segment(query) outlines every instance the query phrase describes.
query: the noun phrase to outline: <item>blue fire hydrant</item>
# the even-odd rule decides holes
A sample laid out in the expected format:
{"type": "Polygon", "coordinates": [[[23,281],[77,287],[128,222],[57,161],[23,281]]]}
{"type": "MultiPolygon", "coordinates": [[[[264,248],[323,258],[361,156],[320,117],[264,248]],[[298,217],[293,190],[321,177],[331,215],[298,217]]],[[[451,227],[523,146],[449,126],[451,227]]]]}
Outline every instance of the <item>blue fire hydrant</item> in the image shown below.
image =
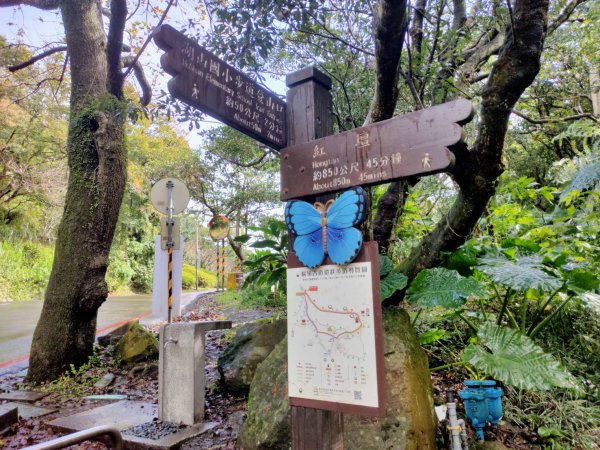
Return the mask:
{"type": "Polygon", "coordinates": [[[484,436],[483,429],[488,421],[495,426],[499,422],[503,415],[501,399],[503,393],[502,389],[496,386],[496,381],[490,380],[466,380],[464,383],[467,387],[459,392],[459,395],[464,402],[467,418],[475,430],[478,440],[484,440],[484,436]]]}

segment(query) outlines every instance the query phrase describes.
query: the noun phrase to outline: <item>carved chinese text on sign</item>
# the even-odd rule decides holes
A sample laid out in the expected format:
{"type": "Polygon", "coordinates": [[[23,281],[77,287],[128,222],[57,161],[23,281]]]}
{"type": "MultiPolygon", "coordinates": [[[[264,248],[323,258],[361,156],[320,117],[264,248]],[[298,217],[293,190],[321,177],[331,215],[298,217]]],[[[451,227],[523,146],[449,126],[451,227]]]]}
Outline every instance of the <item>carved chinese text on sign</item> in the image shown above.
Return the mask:
{"type": "Polygon", "coordinates": [[[167,52],[161,57],[161,65],[166,72],[174,77],[168,83],[169,92],[176,98],[203,111],[268,146],[278,150],[285,146],[287,141],[286,128],[286,104],[274,94],[263,88],[244,74],[220,59],[172,27],[163,24],[155,33],[154,38],[158,46],[167,52]]]}
{"type": "Polygon", "coordinates": [[[409,176],[443,171],[453,164],[454,156],[450,149],[462,140],[462,125],[472,118],[472,105],[468,100],[460,99],[454,101],[306,143],[286,148],[281,151],[281,199],[285,200],[346,189],[352,186],[380,184],[409,176]]]}

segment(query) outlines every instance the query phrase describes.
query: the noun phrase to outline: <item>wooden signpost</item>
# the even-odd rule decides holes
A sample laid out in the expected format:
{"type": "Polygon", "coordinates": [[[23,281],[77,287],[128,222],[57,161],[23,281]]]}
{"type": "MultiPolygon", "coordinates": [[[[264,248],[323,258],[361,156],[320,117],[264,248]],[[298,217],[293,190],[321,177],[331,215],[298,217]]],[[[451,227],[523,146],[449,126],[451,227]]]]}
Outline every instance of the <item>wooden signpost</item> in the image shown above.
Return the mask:
{"type": "MultiPolygon", "coordinates": [[[[323,194],[332,193],[354,186],[376,185],[405,177],[444,171],[454,163],[452,147],[462,140],[462,125],[472,119],[472,103],[461,99],[334,135],[331,111],[331,79],[311,66],[287,75],[287,103],[283,101],[170,26],[164,24],[155,33],[155,42],[167,52],[160,58],[163,68],[174,77],[168,84],[170,93],[178,99],[209,114],[268,146],[281,151],[281,200],[287,200],[302,197],[310,201],[324,201],[323,194]]],[[[290,269],[295,277],[296,296],[317,314],[338,314],[321,334],[346,337],[370,325],[374,331],[374,341],[369,344],[376,355],[371,367],[363,366],[370,374],[364,373],[363,390],[339,392],[330,388],[327,397],[318,395],[319,386],[308,384],[313,378],[316,362],[308,358],[295,358],[294,374],[290,379],[290,397],[292,424],[292,449],[297,450],[343,450],[343,412],[384,415],[382,333],[378,284],[379,280],[376,243],[366,243],[354,265],[350,264],[346,270],[324,266],[321,274],[311,274],[296,268],[299,263],[291,254],[290,269]],[[318,297],[334,289],[339,277],[355,277],[357,269],[369,279],[372,292],[369,303],[373,310],[348,311],[343,304],[323,307],[318,297]],[[312,388],[312,395],[303,394],[308,385],[312,388]],[[349,332],[344,331],[347,319],[355,320],[347,326],[349,332]],[[368,390],[371,382],[378,384],[375,390],[368,390]],[[363,401],[362,391],[373,397],[363,401]],[[349,401],[347,395],[356,396],[349,401]]],[[[325,361],[331,371],[332,383],[342,384],[340,362],[325,361]]],[[[302,334],[302,317],[292,327],[302,334]]],[[[360,363],[350,369],[357,369],[356,381],[361,382],[360,363]]],[[[348,361],[360,357],[347,353],[348,361]]],[[[311,339],[309,332],[303,339],[311,339]]],[[[302,338],[296,344],[302,345],[302,338]]]]}
{"type": "Polygon", "coordinates": [[[279,97],[263,88],[247,76],[205,49],[169,25],[163,25],[154,32],[154,39],[157,45],[166,52],[161,58],[161,65],[166,72],[173,76],[167,86],[172,96],[207,113],[232,127],[272,148],[278,150],[286,145],[286,105],[279,97]]]}
{"type": "Polygon", "coordinates": [[[448,149],[462,140],[461,124],[469,121],[472,116],[472,105],[468,100],[460,99],[454,101],[337,134],[286,148],[281,151],[281,200],[287,200],[312,195],[339,191],[354,186],[375,185],[414,175],[444,171],[454,163],[454,156],[448,149]]]}

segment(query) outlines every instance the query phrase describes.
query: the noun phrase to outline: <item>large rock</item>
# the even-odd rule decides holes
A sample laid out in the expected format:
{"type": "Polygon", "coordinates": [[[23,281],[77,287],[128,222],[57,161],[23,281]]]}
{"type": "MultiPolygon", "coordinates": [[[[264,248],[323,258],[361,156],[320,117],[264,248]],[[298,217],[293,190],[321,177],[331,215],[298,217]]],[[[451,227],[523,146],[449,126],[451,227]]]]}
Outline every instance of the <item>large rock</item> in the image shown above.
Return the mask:
{"type": "Polygon", "coordinates": [[[290,411],[287,394],[287,337],[280,342],[266,359],[257,368],[254,379],[251,385],[248,401],[248,414],[241,431],[238,443],[243,450],[279,450],[277,449],[288,450],[290,446],[290,411]]]}
{"type": "Polygon", "coordinates": [[[159,351],[159,343],[155,336],[139,324],[132,324],[129,329],[118,342],[115,347],[115,357],[119,359],[126,364],[134,363],[144,360],[158,357],[159,351]]]}
{"type": "Polygon", "coordinates": [[[117,344],[119,340],[123,337],[133,324],[139,324],[139,320],[133,320],[135,321],[128,322],[124,324],[97,338],[98,345],[104,347],[117,344]]]}
{"type": "Polygon", "coordinates": [[[436,449],[436,420],[433,401],[433,396],[427,357],[420,346],[417,335],[410,323],[409,317],[405,310],[398,308],[385,310],[384,321],[384,346],[386,377],[386,402],[387,412],[384,418],[365,418],[349,415],[344,415],[344,438],[346,450],[379,449],[410,450],[415,449],[436,449]]]}
{"type": "Polygon", "coordinates": [[[278,343],[285,337],[287,328],[287,321],[283,319],[272,322],[255,322],[246,324],[239,328],[234,337],[218,361],[218,369],[221,376],[221,382],[226,390],[235,394],[242,395],[247,394],[257,367],[273,350],[278,343]]]}
{"type": "MultiPolygon", "coordinates": [[[[394,308],[384,311],[384,345],[386,376],[386,399],[387,415],[382,418],[361,417],[348,414],[344,414],[344,441],[346,450],[382,449],[407,450],[436,449],[436,423],[427,358],[420,346],[415,332],[410,323],[408,315],[403,309],[394,308]]],[[[247,419],[240,434],[239,445],[245,450],[288,449],[290,444],[290,413],[287,396],[287,340],[286,338],[258,368],[250,389],[247,419]]]]}

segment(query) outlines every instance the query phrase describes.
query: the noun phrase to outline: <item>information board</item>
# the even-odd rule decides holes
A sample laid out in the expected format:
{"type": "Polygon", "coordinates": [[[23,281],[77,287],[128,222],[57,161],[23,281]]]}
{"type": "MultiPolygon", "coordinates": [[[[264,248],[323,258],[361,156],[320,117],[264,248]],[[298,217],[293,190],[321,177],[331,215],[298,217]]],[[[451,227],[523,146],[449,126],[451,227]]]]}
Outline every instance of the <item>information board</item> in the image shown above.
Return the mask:
{"type": "Polygon", "coordinates": [[[377,243],[367,242],[355,262],[344,266],[326,264],[313,270],[301,266],[292,251],[288,259],[287,286],[288,345],[288,380],[290,405],[371,415],[382,415],[385,410],[383,394],[384,384],[383,351],[377,243]]]}
{"type": "Polygon", "coordinates": [[[160,48],[167,52],[161,56],[161,67],[173,77],[168,83],[169,92],[176,98],[207,113],[247,135],[277,150],[285,146],[287,142],[286,125],[286,103],[276,95],[262,87],[243,73],[225,62],[180,32],[168,25],[163,25],[154,32],[154,40],[160,48]]]}

